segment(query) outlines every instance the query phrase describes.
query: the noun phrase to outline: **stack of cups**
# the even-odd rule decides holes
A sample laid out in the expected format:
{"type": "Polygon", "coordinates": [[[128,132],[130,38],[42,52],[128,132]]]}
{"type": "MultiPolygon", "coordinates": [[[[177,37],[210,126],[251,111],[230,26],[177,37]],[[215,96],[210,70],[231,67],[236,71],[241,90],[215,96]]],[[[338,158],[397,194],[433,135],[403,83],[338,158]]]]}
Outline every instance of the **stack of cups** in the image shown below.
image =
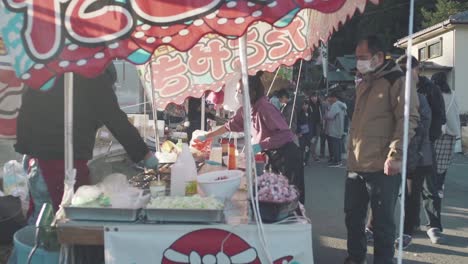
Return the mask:
{"type": "Polygon", "coordinates": [[[263,174],[265,169],[266,159],[266,155],[261,153],[255,155],[256,168],[257,176],[259,176],[263,174]]]}

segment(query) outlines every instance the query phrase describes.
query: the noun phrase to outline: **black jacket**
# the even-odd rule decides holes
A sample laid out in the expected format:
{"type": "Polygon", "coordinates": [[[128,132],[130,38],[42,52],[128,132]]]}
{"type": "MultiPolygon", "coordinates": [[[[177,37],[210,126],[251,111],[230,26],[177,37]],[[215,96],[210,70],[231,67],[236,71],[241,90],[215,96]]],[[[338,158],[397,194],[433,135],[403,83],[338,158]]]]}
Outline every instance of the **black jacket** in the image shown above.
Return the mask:
{"type": "Polygon", "coordinates": [[[312,123],[316,124],[316,125],[321,123],[322,121],[322,115],[321,102],[319,101],[316,102],[318,103],[314,103],[310,102],[309,112],[311,116],[311,119],[312,123]]]}
{"type": "Polygon", "coordinates": [[[291,101],[286,104],[287,105],[282,106],[280,110],[283,115],[284,119],[290,128],[294,133],[297,127],[297,112],[296,108],[293,108],[293,102],[291,101]],[[291,115],[292,117],[292,123],[291,120],[291,115]]]}
{"type": "Polygon", "coordinates": [[[307,135],[311,133],[311,117],[310,113],[308,113],[304,112],[301,108],[301,111],[298,112],[297,122],[297,126],[296,131],[292,131],[295,132],[298,134],[302,133],[301,128],[303,125],[308,125],[309,129],[309,132],[304,134],[308,134],[307,135]]]}
{"type": "Polygon", "coordinates": [[[442,132],[441,128],[446,122],[446,116],[444,99],[439,87],[427,78],[420,75],[418,85],[417,83],[418,93],[422,94],[426,97],[429,104],[431,108],[432,114],[432,119],[429,134],[430,141],[433,142],[441,136],[442,132]]]}
{"type": "MultiPolygon", "coordinates": [[[[115,69],[111,66],[101,75],[92,79],[88,79],[75,74],[74,79],[74,128],[73,132],[74,142],[74,160],[88,160],[92,159],[96,133],[101,126],[105,125],[123,146],[134,162],[140,162],[148,152],[148,148],[140,136],[136,128],[129,123],[126,115],[119,107],[113,85],[116,79],[115,69]]],[[[60,77],[50,91],[45,92],[29,89],[24,93],[22,104],[17,121],[17,142],[15,146],[16,151],[22,154],[27,154],[39,159],[64,159],[64,78],[60,77]]]]}

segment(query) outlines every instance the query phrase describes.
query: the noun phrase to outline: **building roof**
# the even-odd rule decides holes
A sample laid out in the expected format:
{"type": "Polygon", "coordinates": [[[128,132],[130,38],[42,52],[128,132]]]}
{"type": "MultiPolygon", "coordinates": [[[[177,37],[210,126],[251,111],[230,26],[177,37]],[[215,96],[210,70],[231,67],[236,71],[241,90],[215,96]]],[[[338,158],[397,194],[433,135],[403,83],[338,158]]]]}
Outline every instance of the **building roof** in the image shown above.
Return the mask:
{"type": "MultiPolygon", "coordinates": [[[[463,12],[462,12],[452,15],[446,20],[437,24],[417,32],[413,34],[413,39],[423,36],[434,31],[447,28],[447,26],[460,24],[464,24],[468,25],[468,10],[463,12]]],[[[403,38],[398,40],[394,45],[394,46],[398,47],[403,46],[408,42],[409,36],[403,38]]]]}
{"type": "Polygon", "coordinates": [[[345,55],[342,57],[337,57],[336,60],[339,65],[347,72],[351,72],[355,70],[356,66],[356,60],[354,55],[345,55]]]}
{"type": "Polygon", "coordinates": [[[451,22],[452,23],[460,23],[465,24],[463,23],[468,23],[468,9],[467,11],[461,12],[450,16],[449,19],[451,22]]]}
{"type": "Polygon", "coordinates": [[[423,61],[421,62],[420,63],[420,68],[423,70],[427,70],[444,71],[448,71],[452,70],[452,67],[448,66],[444,66],[433,62],[431,61],[423,61]]]}
{"type": "Polygon", "coordinates": [[[342,71],[336,70],[338,71],[332,71],[328,72],[328,78],[329,82],[354,82],[354,77],[350,74],[348,72],[342,71]]]}

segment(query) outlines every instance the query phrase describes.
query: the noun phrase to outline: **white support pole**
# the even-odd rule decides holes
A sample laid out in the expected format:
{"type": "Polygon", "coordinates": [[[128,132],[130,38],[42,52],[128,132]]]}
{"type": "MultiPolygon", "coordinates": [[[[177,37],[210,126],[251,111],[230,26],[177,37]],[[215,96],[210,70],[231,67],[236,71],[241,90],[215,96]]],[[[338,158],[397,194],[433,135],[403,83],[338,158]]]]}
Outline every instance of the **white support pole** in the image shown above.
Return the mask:
{"type": "Polygon", "coordinates": [[[160,152],[160,147],[159,132],[158,134],[159,129],[163,129],[164,132],[164,127],[162,128],[158,128],[157,122],[158,118],[157,115],[157,111],[156,100],[154,94],[154,87],[155,87],[154,83],[152,61],[149,61],[150,74],[151,82],[151,86],[149,90],[147,87],[148,96],[152,103],[153,121],[154,121],[155,133],[154,132],[155,140],[155,145],[156,151],[160,152]]]}
{"type": "Polygon", "coordinates": [[[279,72],[281,68],[281,66],[279,66],[278,69],[277,69],[273,79],[271,83],[268,91],[266,95],[269,96],[270,93],[276,79],[279,72]]]}
{"type": "Polygon", "coordinates": [[[147,132],[148,121],[146,120],[147,114],[147,93],[144,87],[143,88],[143,103],[144,101],[143,110],[143,117],[144,121],[143,128],[143,137],[145,141],[147,137],[146,131],[147,132]]]}
{"type": "Polygon", "coordinates": [[[409,38],[408,39],[407,54],[405,90],[404,120],[403,141],[403,150],[402,171],[401,176],[402,180],[401,189],[400,217],[399,235],[398,252],[398,264],[402,264],[403,260],[403,235],[404,229],[405,207],[406,180],[407,172],[407,152],[409,141],[409,123],[410,107],[411,97],[412,81],[412,76],[411,72],[412,66],[411,53],[413,41],[414,8],[414,0],[410,1],[409,25],[408,34],[409,38]]]}
{"type": "MultiPolygon", "coordinates": [[[[245,136],[245,142],[244,142],[246,150],[246,174],[249,186],[251,185],[253,180],[252,175],[252,165],[253,157],[252,153],[251,130],[251,107],[249,90],[248,75],[247,53],[247,49],[246,36],[239,37],[239,53],[241,68],[241,78],[243,86],[242,95],[243,93],[243,116],[245,136]]],[[[248,194],[252,197],[252,193],[248,194]]],[[[252,190],[249,187],[249,192],[252,190]]]]}
{"type": "Polygon", "coordinates": [[[265,257],[268,259],[268,263],[273,263],[273,262],[266,245],[266,238],[259,210],[258,199],[258,192],[255,192],[256,194],[254,198],[253,191],[253,186],[257,187],[257,183],[256,178],[253,173],[254,167],[252,166],[254,161],[253,156],[251,137],[251,101],[249,92],[247,50],[247,36],[244,35],[239,38],[239,54],[241,67],[243,90],[242,89],[243,99],[243,118],[245,138],[246,168],[246,174],[248,183],[249,197],[251,197],[253,208],[253,212],[258,229],[258,233],[265,257]]]}
{"type": "MultiPolygon", "coordinates": [[[[300,66],[299,70],[298,77],[296,84],[295,94],[294,97],[293,106],[289,123],[289,127],[291,130],[292,123],[294,116],[295,112],[296,114],[295,108],[298,92],[298,91],[300,80],[302,70],[303,60],[300,61],[300,66]]],[[[295,128],[292,130],[295,131],[295,128]]]]}
{"type": "Polygon", "coordinates": [[[206,130],[205,123],[206,117],[205,119],[206,113],[206,97],[204,93],[203,96],[201,98],[201,130],[204,131],[206,130]]]}
{"type": "Polygon", "coordinates": [[[64,216],[63,206],[68,206],[71,202],[74,192],[74,188],[76,175],[76,171],[74,167],[74,159],[73,136],[73,91],[74,87],[73,82],[73,73],[65,73],[64,78],[64,190],[60,207],[55,216],[54,225],[58,219],[62,219],[64,216]]]}
{"type": "Polygon", "coordinates": [[[71,175],[74,168],[73,145],[73,88],[74,90],[73,83],[73,73],[65,73],[64,80],[64,120],[65,124],[64,131],[64,143],[65,151],[64,155],[65,167],[65,175],[71,175]]]}

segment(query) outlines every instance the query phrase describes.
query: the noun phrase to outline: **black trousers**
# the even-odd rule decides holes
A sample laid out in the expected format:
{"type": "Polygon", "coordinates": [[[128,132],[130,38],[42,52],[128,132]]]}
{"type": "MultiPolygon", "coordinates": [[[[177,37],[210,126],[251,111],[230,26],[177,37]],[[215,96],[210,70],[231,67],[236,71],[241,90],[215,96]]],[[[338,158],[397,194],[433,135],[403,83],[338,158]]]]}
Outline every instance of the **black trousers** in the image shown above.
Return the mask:
{"type": "Polygon", "coordinates": [[[280,148],[275,150],[270,150],[266,152],[269,158],[267,169],[271,169],[275,173],[280,173],[288,178],[289,182],[297,187],[300,194],[299,197],[299,201],[304,205],[305,198],[304,175],[303,156],[299,147],[293,142],[289,142],[284,145],[280,148]]]}
{"type": "Polygon", "coordinates": [[[369,201],[370,201],[373,220],[374,244],[374,264],[391,264],[394,256],[394,246],[396,227],[394,220],[394,214],[396,202],[398,197],[401,178],[399,175],[393,176],[388,176],[382,171],[371,173],[349,173],[346,179],[344,208],[345,212],[345,220],[348,233],[347,236],[347,242],[348,254],[351,259],[357,262],[361,262],[366,258],[367,248],[367,242],[365,232],[366,219],[369,201]]]}
{"type": "Polygon", "coordinates": [[[407,188],[405,204],[405,222],[404,229],[406,234],[412,235],[415,227],[420,225],[420,217],[419,219],[421,204],[421,197],[422,197],[424,209],[428,220],[427,226],[431,228],[438,228],[442,231],[443,230],[441,222],[441,199],[438,194],[438,190],[436,184],[436,179],[437,175],[435,175],[432,166],[417,167],[414,173],[409,174],[407,188]]]}
{"type": "Polygon", "coordinates": [[[428,221],[427,226],[431,228],[438,228],[443,231],[441,220],[441,199],[438,194],[437,183],[437,175],[434,171],[433,167],[428,166],[420,168],[425,177],[423,185],[422,196],[423,204],[428,221]]]}
{"type": "Polygon", "coordinates": [[[442,173],[437,173],[437,180],[436,189],[439,191],[443,191],[446,177],[447,171],[446,171],[442,173]]]}
{"type": "Polygon", "coordinates": [[[310,148],[311,146],[311,138],[310,134],[306,134],[299,137],[299,139],[300,149],[303,154],[304,159],[303,159],[305,163],[307,163],[309,159],[311,150],[310,148]]]}
{"type": "Polygon", "coordinates": [[[329,148],[330,160],[331,162],[336,163],[340,163],[341,161],[342,151],[341,146],[342,148],[342,140],[343,139],[330,136],[328,136],[327,139],[329,148]]]}
{"type": "Polygon", "coordinates": [[[421,201],[421,197],[423,189],[424,180],[426,176],[422,168],[416,168],[416,170],[408,173],[407,180],[406,190],[405,207],[404,232],[404,234],[413,235],[415,228],[420,226],[420,219],[421,201]]]}
{"type": "Polygon", "coordinates": [[[322,133],[320,135],[320,156],[325,157],[325,151],[327,140],[327,136],[322,130],[322,133]]]}

